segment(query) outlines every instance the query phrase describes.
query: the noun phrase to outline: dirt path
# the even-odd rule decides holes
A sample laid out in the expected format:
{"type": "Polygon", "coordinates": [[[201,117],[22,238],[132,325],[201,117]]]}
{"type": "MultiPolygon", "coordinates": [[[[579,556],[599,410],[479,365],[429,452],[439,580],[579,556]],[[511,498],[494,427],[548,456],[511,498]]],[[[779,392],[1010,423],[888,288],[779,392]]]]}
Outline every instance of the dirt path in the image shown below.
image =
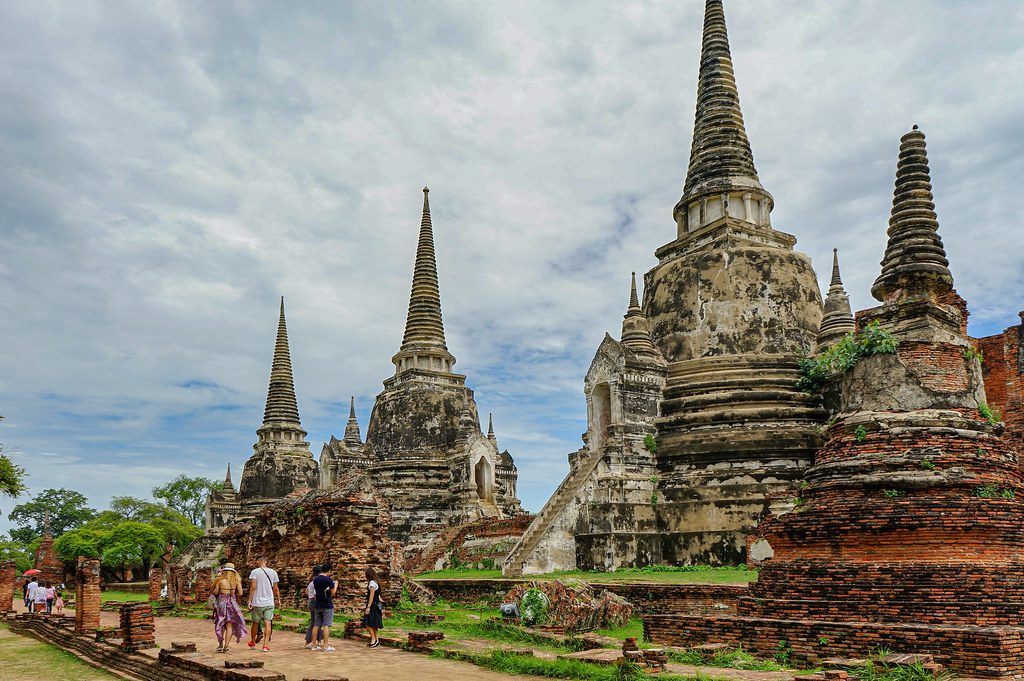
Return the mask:
{"type": "MultiPolygon", "coordinates": [[[[243,659],[259,659],[265,661],[265,668],[284,673],[289,681],[301,681],[304,677],[322,674],[332,674],[349,677],[353,681],[432,681],[440,678],[446,681],[537,681],[539,677],[504,674],[482,669],[468,663],[432,659],[425,655],[383,647],[368,649],[365,643],[339,638],[330,640],[336,650],[332,652],[315,652],[304,649],[304,635],[283,630],[274,632],[270,653],[250,650],[245,644],[245,640],[240,644],[233,643],[229,655],[216,654],[217,641],[214,635],[212,621],[177,618],[157,617],[156,622],[157,645],[169,648],[172,641],[195,641],[200,653],[220,658],[243,659]]],[[[117,613],[103,612],[102,625],[107,626],[117,625],[117,613]]]]}

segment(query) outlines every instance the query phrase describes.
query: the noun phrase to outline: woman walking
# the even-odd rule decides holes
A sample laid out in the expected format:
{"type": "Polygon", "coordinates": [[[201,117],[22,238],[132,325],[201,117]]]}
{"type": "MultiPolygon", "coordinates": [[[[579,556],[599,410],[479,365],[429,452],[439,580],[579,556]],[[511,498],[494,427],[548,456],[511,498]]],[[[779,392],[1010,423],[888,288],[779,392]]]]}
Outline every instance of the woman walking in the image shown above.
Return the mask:
{"type": "Polygon", "coordinates": [[[367,588],[367,599],[362,620],[370,635],[370,642],[367,647],[378,647],[380,643],[377,633],[379,629],[383,628],[382,617],[383,606],[380,596],[380,589],[379,580],[375,571],[369,567],[365,569],[364,574],[368,581],[367,588]]]}
{"type": "Polygon", "coordinates": [[[56,587],[50,583],[52,582],[46,582],[46,611],[48,615],[52,613],[54,601],[56,597],[56,587]]]}
{"type": "Polygon", "coordinates": [[[232,563],[226,563],[212,585],[211,592],[215,598],[215,633],[219,644],[216,652],[228,653],[229,641],[233,635],[238,643],[247,633],[244,616],[239,606],[239,600],[243,595],[242,580],[236,571],[232,563]]]}

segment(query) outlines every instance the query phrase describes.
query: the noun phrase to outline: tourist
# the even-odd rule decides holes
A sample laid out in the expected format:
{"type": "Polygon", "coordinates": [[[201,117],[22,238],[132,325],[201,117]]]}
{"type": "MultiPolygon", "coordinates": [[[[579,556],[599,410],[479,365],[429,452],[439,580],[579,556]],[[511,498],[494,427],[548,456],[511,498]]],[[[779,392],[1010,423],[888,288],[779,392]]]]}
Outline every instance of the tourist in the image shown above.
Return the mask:
{"type": "Polygon", "coordinates": [[[248,605],[251,610],[253,626],[248,644],[250,648],[255,648],[257,632],[262,633],[263,642],[262,651],[268,653],[275,607],[280,607],[279,578],[275,570],[267,567],[267,557],[262,555],[257,558],[257,566],[249,575],[250,585],[249,600],[248,605]]]}
{"type": "Polygon", "coordinates": [[[32,591],[33,611],[37,613],[45,611],[46,607],[47,593],[47,588],[50,582],[46,582],[45,584],[37,582],[35,587],[32,591]]]}
{"type": "Polygon", "coordinates": [[[33,580],[26,578],[23,585],[23,600],[26,611],[31,611],[32,591],[34,589],[33,580]]]}
{"type": "MultiPolygon", "coordinates": [[[[310,620],[306,631],[305,640],[305,649],[314,649],[313,636],[315,605],[315,589],[312,581],[321,573],[321,565],[314,565],[312,571],[312,577],[306,589],[308,601],[308,610],[310,614],[310,620]]],[[[323,636],[318,633],[318,637],[316,641],[316,645],[320,644],[323,636]]]]}
{"type": "Polygon", "coordinates": [[[58,616],[63,616],[64,602],[63,591],[58,591],[54,604],[55,609],[58,616]]]}
{"type": "Polygon", "coordinates": [[[47,614],[52,614],[53,606],[56,595],[56,589],[48,580],[46,583],[46,610],[47,614]]]}
{"type": "Polygon", "coordinates": [[[211,592],[215,598],[214,612],[215,618],[215,632],[218,642],[217,652],[228,653],[230,638],[234,636],[237,643],[246,635],[245,618],[238,603],[243,594],[242,579],[235,569],[233,564],[229,562],[222,566],[218,575],[211,586],[211,592]]]}
{"type": "Polygon", "coordinates": [[[335,647],[329,646],[330,628],[333,624],[333,616],[334,612],[333,597],[337,590],[337,584],[329,575],[332,568],[331,563],[326,563],[321,566],[320,574],[313,581],[315,595],[314,622],[317,640],[322,637],[322,646],[314,646],[313,650],[335,651],[335,647]]]}
{"type": "Polygon", "coordinates": [[[364,574],[368,581],[367,590],[367,599],[362,620],[370,635],[370,642],[367,646],[373,648],[380,645],[377,631],[383,627],[382,618],[383,605],[381,600],[379,580],[374,569],[369,567],[365,569],[364,574]]]}

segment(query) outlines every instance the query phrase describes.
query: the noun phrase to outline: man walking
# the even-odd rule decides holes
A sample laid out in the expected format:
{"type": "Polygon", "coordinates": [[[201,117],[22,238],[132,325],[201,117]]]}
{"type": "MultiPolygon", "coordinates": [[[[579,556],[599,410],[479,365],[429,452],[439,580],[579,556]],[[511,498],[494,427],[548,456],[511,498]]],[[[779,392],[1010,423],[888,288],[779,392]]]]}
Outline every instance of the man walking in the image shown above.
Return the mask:
{"type": "Polygon", "coordinates": [[[248,644],[249,648],[254,648],[256,644],[256,636],[262,625],[263,641],[262,652],[268,652],[275,606],[280,608],[279,577],[275,570],[267,567],[267,558],[264,554],[257,558],[257,567],[249,574],[250,586],[248,604],[252,613],[252,627],[248,644]]]}
{"type": "Polygon", "coordinates": [[[330,628],[333,624],[333,616],[334,612],[333,599],[337,589],[337,583],[329,576],[333,566],[329,563],[324,563],[320,569],[320,574],[314,578],[313,583],[315,598],[313,622],[315,632],[313,636],[314,641],[322,635],[322,647],[314,646],[313,650],[335,651],[329,644],[330,628]]]}

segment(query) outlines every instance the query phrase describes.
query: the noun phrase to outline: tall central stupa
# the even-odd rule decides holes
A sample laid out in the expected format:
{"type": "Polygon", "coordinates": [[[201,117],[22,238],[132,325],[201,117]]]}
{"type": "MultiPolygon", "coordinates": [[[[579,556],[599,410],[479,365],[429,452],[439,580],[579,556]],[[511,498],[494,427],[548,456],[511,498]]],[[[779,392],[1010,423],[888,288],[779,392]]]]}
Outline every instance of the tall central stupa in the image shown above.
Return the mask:
{"type": "Polygon", "coordinates": [[[721,0],[706,1],[694,128],[689,164],[682,196],[675,207],[676,238],[655,251],[659,263],[645,275],[644,306],[654,343],[669,365],[657,427],[657,464],[662,502],[659,510],[663,560],[672,563],[737,563],[746,557],[746,539],[768,508],[772,497],[794,485],[822,442],[816,430],[826,416],[815,398],[795,390],[799,356],[815,344],[822,316],[822,300],[809,257],[794,250],[796,238],[771,227],[772,197],[759,181],[741,111],[721,0]]]}

